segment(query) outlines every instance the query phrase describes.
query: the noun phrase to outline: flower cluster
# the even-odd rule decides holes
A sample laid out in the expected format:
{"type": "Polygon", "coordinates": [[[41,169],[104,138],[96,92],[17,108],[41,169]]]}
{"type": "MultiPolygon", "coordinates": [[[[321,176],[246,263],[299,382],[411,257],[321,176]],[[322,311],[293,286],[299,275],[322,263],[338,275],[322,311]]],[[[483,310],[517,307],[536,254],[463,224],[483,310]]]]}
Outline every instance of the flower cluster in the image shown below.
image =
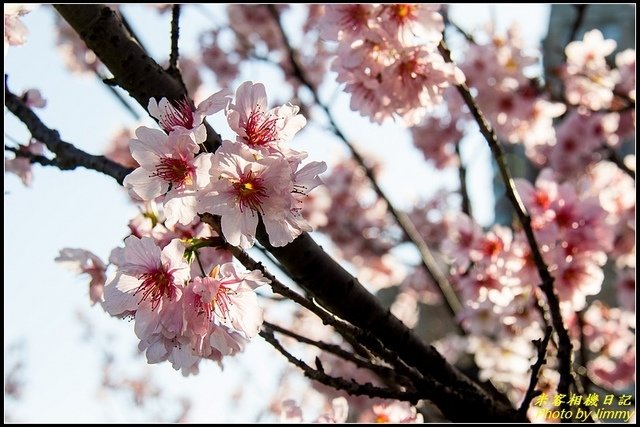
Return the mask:
{"type": "Polygon", "coordinates": [[[194,108],[187,99],[175,101],[149,99],[149,114],[157,120],[162,130],[139,126],[129,144],[131,159],[121,155],[122,134],[114,144],[112,155],[139,166],[124,179],[124,186],[135,201],[141,204],[141,213],[129,222],[130,235],[124,241],[125,247],[112,250],[108,263],[116,269],[105,282],[107,266],[95,255],[78,249],[64,249],[56,260],[68,264],[78,273],[88,273],[91,277],[90,292],[92,302],[99,302],[111,316],[135,318],[135,332],[149,363],[169,361],[185,375],[196,372],[201,359],[221,360],[242,350],[246,342],[257,334],[262,322],[262,310],[259,306],[255,288],[270,283],[258,270],[250,272],[235,268],[229,252],[219,247],[222,236],[229,244],[247,248],[253,245],[259,219],[263,221],[270,243],[275,246],[284,246],[301,233],[312,229],[301,214],[303,201],[309,191],[322,183],[318,175],[326,169],[326,164],[318,162],[303,163],[307,153],[296,151],[286,145],[306,123],[297,106],[287,105],[269,109],[264,85],[244,82],[233,98],[224,91],[217,92],[194,108]],[[207,133],[203,118],[224,110],[230,128],[236,135],[235,141],[224,140],[215,153],[206,152],[207,133]],[[221,235],[200,221],[199,215],[205,213],[220,215],[221,235]]]}
{"type": "Polygon", "coordinates": [[[357,4],[353,5],[325,5],[325,14],[320,20],[321,38],[338,42],[337,55],[332,64],[331,69],[338,73],[338,81],[346,84],[345,91],[351,94],[351,108],[372,121],[380,123],[385,119],[397,116],[410,125],[418,123],[425,114],[443,101],[442,95],[445,88],[464,82],[464,74],[454,65],[446,62],[437,50],[444,28],[443,19],[439,12],[439,5],[421,4],[401,4],[375,5],[357,4]]]}
{"type": "Polygon", "coordinates": [[[302,199],[321,182],[318,175],[326,169],[324,162],[311,162],[302,166],[306,153],[296,151],[285,145],[306,123],[297,106],[289,105],[268,109],[264,85],[245,82],[238,89],[233,100],[223,90],[206,99],[194,111],[186,100],[172,103],[163,98],[159,103],[154,98],[149,101],[149,113],[158,120],[163,131],[142,127],[136,130],[137,139],[131,140],[131,154],[141,166],[125,178],[124,184],[135,196],[147,202],[161,197],[168,225],[189,225],[201,212],[221,215],[222,232],[229,243],[246,248],[253,245],[259,217],[263,220],[271,245],[284,246],[303,232],[312,230],[301,214],[302,199]],[[236,141],[224,141],[214,154],[201,152],[201,146],[207,137],[202,118],[224,109],[230,127],[236,134],[236,141]]]}
{"type": "Polygon", "coordinates": [[[190,267],[185,258],[185,246],[180,240],[174,239],[162,249],[151,237],[128,236],[125,240],[125,247],[112,253],[112,263],[118,267],[115,274],[104,288],[104,309],[113,316],[132,316],[135,320],[135,332],[140,340],[139,349],[146,352],[148,363],[157,363],[168,360],[185,374],[197,372],[199,361],[204,358],[219,361],[225,356],[232,355],[242,350],[246,340],[255,336],[262,322],[262,313],[254,290],[258,287],[269,283],[258,270],[252,272],[238,271],[232,263],[215,264],[208,274],[193,275],[190,267]]]}
{"type": "Polygon", "coordinates": [[[570,104],[583,106],[594,111],[610,107],[614,97],[613,90],[620,77],[618,71],[610,69],[605,58],[615,50],[616,42],[610,38],[605,40],[599,29],[586,32],[582,41],[574,41],[568,44],[565,50],[567,60],[564,72],[565,96],[570,104]]]}
{"type": "Polygon", "coordinates": [[[499,137],[503,140],[512,143],[523,143],[529,157],[540,164],[543,160],[538,152],[542,146],[552,143],[554,139],[553,120],[563,114],[566,109],[563,104],[550,102],[547,95],[541,94],[532,79],[527,78],[527,70],[538,61],[537,55],[531,54],[525,45],[518,26],[512,25],[504,36],[497,33],[491,29],[488,33],[489,43],[469,44],[460,66],[467,77],[468,85],[477,90],[476,100],[482,111],[488,118],[499,137]]]}

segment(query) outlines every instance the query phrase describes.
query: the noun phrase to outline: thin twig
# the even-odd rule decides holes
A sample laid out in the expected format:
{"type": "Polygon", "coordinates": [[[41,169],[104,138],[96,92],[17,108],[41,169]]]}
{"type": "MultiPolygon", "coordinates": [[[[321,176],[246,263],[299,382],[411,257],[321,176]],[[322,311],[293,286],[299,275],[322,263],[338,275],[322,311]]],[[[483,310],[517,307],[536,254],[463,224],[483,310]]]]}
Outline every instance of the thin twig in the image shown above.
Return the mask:
{"type": "Polygon", "coordinates": [[[174,4],[172,7],[171,34],[171,43],[169,63],[167,70],[168,73],[177,79],[184,85],[180,71],[178,67],[179,53],[179,49],[178,45],[179,39],[179,23],[181,7],[180,4],[174,4]]]}
{"type": "MultiPolygon", "coordinates": [[[[494,158],[497,164],[504,184],[506,188],[506,194],[514,209],[528,241],[533,259],[541,279],[540,286],[546,297],[551,316],[552,324],[558,336],[559,345],[558,352],[560,377],[558,392],[569,396],[569,388],[572,376],[571,358],[572,352],[572,344],[561,314],[559,300],[554,288],[554,279],[549,272],[538,245],[531,223],[531,219],[519,195],[507,164],[504,152],[493,129],[480,110],[467,86],[463,83],[456,86],[478,125],[481,133],[488,143],[494,158]]],[[[450,52],[443,39],[440,43],[438,48],[446,62],[453,63],[450,52]]]]}
{"type": "Polygon", "coordinates": [[[458,157],[459,162],[458,169],[459,178],[460,184],[460,193],[462,200],[461,208],[463,213],[464,213],[471,218],[473,218],[472,213],[471,201],[470,200],[466,181],[466,177],[467,171],[462,159],[460,147],[460,140],[455,145],[455,151],[458,157]]]}
{"type": "Polygon", "coordinates": [[[613,163],[623,172],[629,176],[635,181],[636,177],[635,171],[629,168],[619,156],[615,149],[607,145],[606,144],[603,148],[605,152],[606,157],[605,158],[613,163]]]}
{"type": "Polygon", "coordinates": [[[538,376],[542,367],[546,362],[546,352],[553,329],[549,326],[547,327],[543,338],[538,340],[532,341],[538,350],[536,362],[530,367],[532,368],[530,382],[524,399],[518,410],[518,418],[523,422],[527,422],[527,416],[526,416],[529,406],[532,401],[540,392],[536,392],[535,388],[538,382],[538,376]]]}
{"type": "MultiPolygon", "coordinates": [[[[462,307],[451,285],[439,268],[436,261],[427,244],[407,214],[395,208],[378,184],[372,169],[367,166],[363,157],[349,141],[337,125],[329,109],[319,98],[317,91],[306,76],[296,57],[296,53],[291,45],[281,24],[279,14],[274,5],[268,5],[270,10],[279,29],[287,49],[294,76],[298,78],[302,84],[308,88],[312,94],[314,101],[325,113],[333,129],[334,134],[343,141],[350,151],[352,156],[366,174],[378,196],[386,202],[389,211],[407,237],[416,247],[420,254],[422,263],[428,274],[436,284],[445,304],[453,319],[457,319],[457,314],[461,312],[462,307]]],[[[456,326],[460,333],[464,334],[465,332],[459,322],[455,321],[456,326]]]]}
{"type": "Polygon", "coordinates": [[[367,369],[378,375],[381,379],[386,380],[396,379],[399,384],[412,387],[410,379],[399,376],[395,370],[387,366],[376,364],[344,349],[338,345],[311,339],[269,322],[265,321],[263,324],[266,328],[290,337],[299,342],[314,346],[322,350],[333,354],[343,359],[353,363],[360,368],[367,369]]]}
{"type": "Polygon", "coordinates": [[[286,357],[288,361],[303,370],[305,376],[311,379],[336,389],[344,391],[351,395],[363,395],[373,398],[377,397],[381,398],[408,401],[415,405],[423,396],[422,393],[401,391],[378,387],[368,383],[361,384],[353,380],[349,381],[345,379],[328,375],[318,369],[314,369],[303,361],[295,357],[284,348],[275,337],[272,331],[267,328],[260,331],[260,335],[279,352],[286,357]]]}
{"type": "Polygon", "coordinates": [[[472,35],[457,24],[454,22],[450,20],[448,11],[447,9],[446,13],[441,12],[442,15],[444,19],[444,22],[445,26],[450,26],[460,33],[469,43],[473,44],[477,44],[477,43],[472,35]]]}
{"type": "Polygon", "coordinates": [[[567,42],[565,46],[576,39],[579,30],[583,22],[588,4],[573,4],[574,8],[576,11],[576,17],[569,33],[567,42]]]}
{"type": "Polygon", "coordinates": [[[49,128],[43,124],[35,113],[17,96],[10,91],[7,86],[7,77],[5,74],[5,106],[21,121],[26,125],[33,137],[46,145],[49,150],[56,155],[55,162],[57,167],[62,170],[71,170],[77,167],[82,167],[104,173],[112,177],[121,185],[126,176],[134,170],[127,168],[102,156],[97,156],[89,154],[69,143],[62,141],[58,132],[49,128]]]}
{"type": "Polygon", "coordinates": [[[44,166],[52,166],[56,167],[58,166],[56,161],[48,158],[42,155],[34,154],[34,153],[17,148],[5,145],[4,148],[7,151],[13,152],[17,157],[22,157],[30,160],[31,163],[37,163],[44,166]]]}
{"type": "Polygon", "coordinates": [[[128,112],[137,120],[141,118],[139,114],[115,88],[114,86],[118,85],[116,78],[107,78],[102,75],[98,70],[95,70],[96,76],[104,83],[104,87],[106,87],[109,91],[128,112]]]}

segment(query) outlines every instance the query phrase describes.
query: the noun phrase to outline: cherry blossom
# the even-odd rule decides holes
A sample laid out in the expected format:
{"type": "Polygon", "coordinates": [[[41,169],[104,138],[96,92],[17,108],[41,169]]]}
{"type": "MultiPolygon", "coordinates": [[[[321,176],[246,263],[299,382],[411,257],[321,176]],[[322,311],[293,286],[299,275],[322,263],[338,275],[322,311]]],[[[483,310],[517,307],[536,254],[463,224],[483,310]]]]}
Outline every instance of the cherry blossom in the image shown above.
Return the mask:
{"type": "Polygon", "coordinates": [[[105,151],[105,156],[109,159],[128,167],[135,168],[139,167],[139,164],[131,155],[129,143],[135,136],[135,132],[134,128],[128,127],[125,127],[113,132],[108,145],[105,151]]]}
{"type": "Polygon", "coordinates": [[[195,137],[199,142],[203,142],[206,137],[206,130],[201,125],[205,117],[213,114],[226,108],[229,101],[227,91],[223,89],[215,93],[200,103],[194,111],[188,99],[170,101],[166,98],[162,98],[159,102],[154,98],[150,98],[147,109],[152,117],[156,118],[164,131],[168,134],[176,129],[194,130],[197,136],[195,137]]]}
{"type": "MultiPolygon", "coordinates": [[[[320,415],[313,423],[344,423],[347,421],[349,406],[347,400],[343,397],[339,397],[332,400],[330,411],[320,415]]],[[[293,399],[287,399],[282,402],[280,406],[280,421],[284,423],[300,423],[304,421],[302,410],[293,399]]]]}
{"type": "Polygon", "coordinates": [[[63,265],[71,271],[77,274],[88,274],[91,279],[89,285],[89,294],[92,305],[104,301],[103,293],[106,280],[106,266],[102,260],[96,255],[89,251],[83,249],[69,248],[63,248],[55,261],[63,265]]]}
{"type": "Polygon", "coordinates": [[[360,422],[379,423],[423,423],[424,421],[422,414],[418,413],[415,407],[411,406],[408,402],[394,401],[387,401],[373,405],[370,413],[366,413],[360,417],[360,422]]]}
{"type": "Polygon", "coordinates": [[[620,74],[619,82],[617,84],[615,88],[615,92],[628,96],[630,99],[635,100],[636,84],[636,51],[633,49],[625,49],[625,50],[616,54],[615,61],[617,69],[620,74]]]}
{"type": "Polygon", "coordinates": [[[213,277],[195,278],[193,292],[200,296],[203,303],[209,301],[211,305],[210,310],[223,321],[229,323],[233,328],[242,333],[248,338],[253,338],[257,333],[262,321],[262,312],[258,305],[257,297],[254,291],[256,287],[268,284],[269,280],[265,279],[259,271],[255,271],[248,274],[239,274],[231,262],[222,265],[213,277]]]}
{"type": "MultiPolygon", "coordinates": [[[[28,157],[17,155],[13,158],[5,158],[5,173],[9,172],[17,175],[25,186],[29,187],[31,185],[33,177],[31,165],[32,165],[31,161],[28,157]]],[[[27,146],[20,145],[17,151],[30,155],[42,155],[45,151],[45,145],[34,139],[32,139],[27,146]]]]}
{"type": "Polygon", "coordinates": [[[325,5],[326,19],[319,19],[320,31],[325,37],[338,39],[337,55],[330,68],[338,73],[338,81],[346,83],[345,91],[352,94],[351,108],[375,122],[380,123],[388,118],[401,117],[407,125],[415,125],[431,110],[443,102],[443,92],[448,87],[465,81],[464,75],[455,65],[446,62],[436,49],[441,37],[443,26],[442,16],[437,12],[439,6],[406,4],[400,5],[351,6],[325,5]],[[346,24],[341,28],[336,27],[338,22],[346,24]]]}
{"type": "Polygon", "coordinates": [[[47,102],[45,98],[43,98],[41,92],[37,89],[28,89],[22,93],[22,98],[26,105],[32,108],[43,108],[46,106],[47,102]]]}
{"type": "Polygon", "coordinates": [[[228,124],[237,135],[237,141],[257,150],[262,150],[267,155],[281,150],[278,145],[282,142],[289,141],[306,123],[305,117],[299,114],[299,107],[291,105],[285,105],[268,111],[266,91],[263,84],[248,81],[239,86],[236,92],[234,102],[230,104],[227,113],[228,124]]]}
{"type": "Polygon", "coordinates": [[[567,61],[565,81],[565,95],[569,103],[583,106],[595,111],[609,107],[613,99],[613,90],[619,78],[618,70],[611,70],[604,59],[615,50],[616,42],[610,39],[605,39],[598,29],[586,32],[582,41],[574,41],[568,44],[565,50],[567,61]]]}
{"type": "Polygon", "coordinates": [[[26,41],[29,31],[20,18],[33,10],[38,5],[10,4],[4,4],[4,55],[7,55],[9,46],[16,46],[24,44],[26,41]]]}
{"type": "Polygon", "coordinates": [[[151,307],[151,311],[162,311],[165,306],[180,299],[184,285],[189,277],[189,265],[183,260],[184,246],[176,239],[161,250],[150,237],[138,238],[130,235],[125,241],[125,248],[119,255],[117,264],[118,268],[116,275],[109,280],[105,287],[105,298],[104,307],[106,311],[113,315],[135,311],[143,301],[148,303],[151,307]]]}
{"type": "Polygon", "coordinates": [[[131,140],[130,145],[132,157],[141,165],[124,179],[124,187],[143,200],[148,201],[165,194],[164,203],[165,213],[170,224],[180,223],[186,225],[190,224],[196,215],[196,190],[205,186],[209,179],[208,171],[210,167],[212,158],[208,153],[195,157],[199,150],[198,144],[204,142],[203,134],[185,132],[172,132],[167,136],[164,132],[140,126],[136,131],[137,139],[131,140]]]}
{"type": "Polygon", "coordinates": [[[304,231],[311,231],[311,227],[306,223],[300,212],[301,208],[293,193],[304,195],[320,182],[316,176],[327,167],[322,163],[310,163],[298,171],[292,171],[288,161],[278,156],[270,156],[257,159],[249,148],[240,144],[225,141],[213,157],[211,171],[215,175],[210,185],[199,200],[199,211],[221,215],[222,232],[231,245],[247,248],[253,245],[259,214],[262,218],[271,243],[275,246],[284,246],[304,231]]]}

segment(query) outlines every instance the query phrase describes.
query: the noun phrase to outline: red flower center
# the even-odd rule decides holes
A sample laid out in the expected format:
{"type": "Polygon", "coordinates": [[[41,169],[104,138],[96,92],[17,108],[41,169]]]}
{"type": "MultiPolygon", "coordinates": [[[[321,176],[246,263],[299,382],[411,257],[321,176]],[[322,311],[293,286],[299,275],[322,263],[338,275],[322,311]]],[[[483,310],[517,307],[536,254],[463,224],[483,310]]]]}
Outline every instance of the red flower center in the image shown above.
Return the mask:
{"type": "Polygon", "coordinates": [[[186,129],[192,129],[194,126],[193,120],[194,118],[193,111],[190,104],[186,98],[178,101],[172,101],[172,106],[166,105],[160,119],[160,124],[165,132],[169,133],[178,127],[182,127],[186,129]]]}
{"type": "Polygon", "coordinates": [[[263,181],[261,178],[255,176],[251,170],[249,173],[241,177],[237,182],[233,183],[234,190],[240,207],[240,211],[243,212],[246,207],[254,211],[261,212],[261,204],[264,198],[268,197],[263,181]]]}
{"type": "Polygon", "coordinates": [[[178,187],[192,182],[192,176],[195,171],[195,167],[187,162],[186,160],[178,158],[162,158],[160,162],[156,167],[156,172],[153,176],[157,176],[168,182],[173,184],[178,187]]]}
{"type": "Polygon", "coordinates": [[[145,273],[144,273],[138,277],[143,282],[134,293],[134,297],[138,292],[142,292],[142,299],[151,302],[153,311],[157,308],[163,296],[169,298],[171,301],[176,295],[176,289],[173,282],[173,276],[171,272],[165,270],[164,267],[160,267],[145,273]]]}
{"type": "Polygon", "coordinates": [[[277,119],[272,117],[267,117],[259,110],[258,110],[251,113],[245,126],[246,140],[247,144],[251,146],[262,146],[268,144],[276,139],[276,123],[277,119]]]}

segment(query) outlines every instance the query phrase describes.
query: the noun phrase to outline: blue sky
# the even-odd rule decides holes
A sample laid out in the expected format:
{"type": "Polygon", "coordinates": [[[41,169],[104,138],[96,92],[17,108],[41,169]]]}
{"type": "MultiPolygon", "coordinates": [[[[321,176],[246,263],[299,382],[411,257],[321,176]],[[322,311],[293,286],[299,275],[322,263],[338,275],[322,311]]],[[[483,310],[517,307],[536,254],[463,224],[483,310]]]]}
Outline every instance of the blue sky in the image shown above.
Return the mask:
{"type": "MultiPolygon", "coordinates": [[[[265,344],[256,340],[242,357],[229,362],[222,373],[216,365],[203,363],[201,375],[185,379],[167,364],[149,366],[132,356],[136,343],[131,324],[111,318],[99,308],[89,306],[87,280],[76,277],[52,261],[62,247],[86,247],[106,260],[111,249],[126,236],[126,224],[136,211],[115,181],[98,173],[81,169],[68,172],[35,166],[33,188],[24,188],[15,176],[5,175],[4,222],[5,371],[16,357],[8,348],[18,342],[24,343],[24,395],[20,402],[5,401],[5,408],[15,420],[34,422],[109,422],[144,421],[147,415],[132,411],[127,401],[117,397],[95,395],[100,381],[101,348],[108,348],[126,363],[121,369],[137,374],[147,371],[169,390],[167,397],[189,395],[195,404],[190,422],[231,422],[252,421],[275,389],[274,376],[285,364],[265,344]],[[231,392],[239,385],[247,383],[246,401],[260,404],[244,404],[239,411],[229,404],[231,392]],[[82,341],[84,324],[77,319],[79,312],[95,326],[94,339],[82,341]]],[[[9,88],[17,93],[32,87],[39,88],[48,102],[47,107],[37,112],[45,124],[60,131],[62,138],[91,153],[102,153],[114,129],[135,123],[133,119],[95,78],[68,74],[54,46],[52,8],[42,7],[23,18],[31,33],[26,45],[10,49],[5,59],[5,73],[9,75],[9,88]]],[[[348,100],[340,99],[334,110],[347,135],[359,145],[386,161],[382,179],[383,188],[399,206],[411,206],[416,188],[406,183],[436,183],[454,188],[458,185],[455,171],[440,178],[427,169],[409,142],[407,131],[394,124],[378,126],[348,110],[348,100]],[[394,144],[393,155],[389,157],[389,142],[394,144]]],[[[466,28],[472,28],[494,16],[500,28],[505,28],[514,18],[523,23],[524,38],[533,44],[546,32],[547,5],[488,7],[484,5],[456,5],[451,8],[451,18],[466,28]]],[[[164,58],[168,51],[169,17],[135,4],[124,8],[125,12],[156,58],[164,58]]],[[[491,173],[485,163],[490,154],[481,144],[470,155],[478,159],[470,168],[475,211],[485,223],[491,220],[491,206],[482,187],[491,186],[491,173]]],[[[337,141],[310,126],[296,138],[296,148],[310,151],[310,160],[331,160],[342,148],[337,141]]],[[[185,7],[181,43],[184,52],[197,53],[196,36],[211,23],[193,8],[185,7]]],[[[262,64],[243,69],[245,79],[265,82],[269,96],[274,94],[278,74],[262,64]]],[[[5,113],[5,134],[26,142],[27,132],[9,113],[5,113]]],[[[435,187],[416,189],[425,195],[435,192],[435,187]]]]}

